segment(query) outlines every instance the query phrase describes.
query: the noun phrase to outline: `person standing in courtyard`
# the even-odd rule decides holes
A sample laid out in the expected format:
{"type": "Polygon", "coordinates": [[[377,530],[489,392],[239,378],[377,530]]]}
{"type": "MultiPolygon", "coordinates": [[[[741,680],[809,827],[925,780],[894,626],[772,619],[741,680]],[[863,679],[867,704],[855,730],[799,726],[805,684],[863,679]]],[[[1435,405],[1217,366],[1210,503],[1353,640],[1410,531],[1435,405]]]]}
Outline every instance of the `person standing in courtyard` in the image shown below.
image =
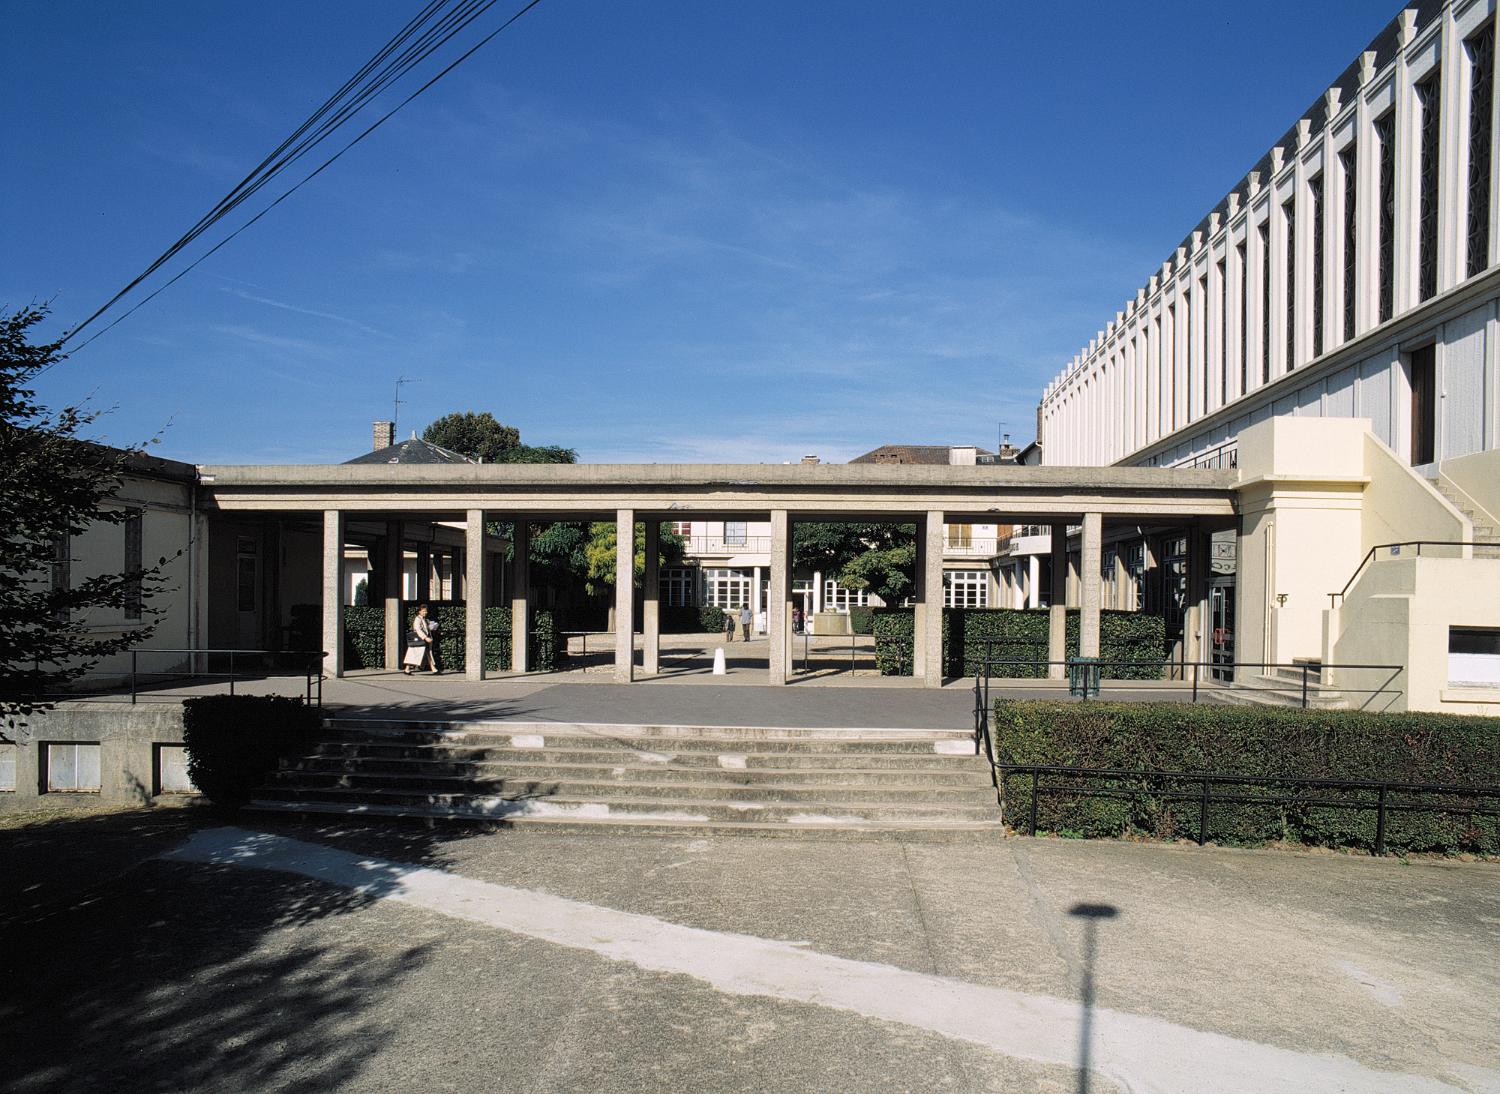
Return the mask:
{"type": "Polygon", "coordinates": [[[742,639],[747,642],[750,640],[750,634],[752,619],[752,613],[748,604],[743,606],[740,612],[740,621],[742,628],[742,639]]]}
{"type": "Polygon", "coordinates": [[[726,608],[723,612],[723,616],[725,628],[725,642],[732,642],[734,633],[735,621],[733,610],[726,608]]]}

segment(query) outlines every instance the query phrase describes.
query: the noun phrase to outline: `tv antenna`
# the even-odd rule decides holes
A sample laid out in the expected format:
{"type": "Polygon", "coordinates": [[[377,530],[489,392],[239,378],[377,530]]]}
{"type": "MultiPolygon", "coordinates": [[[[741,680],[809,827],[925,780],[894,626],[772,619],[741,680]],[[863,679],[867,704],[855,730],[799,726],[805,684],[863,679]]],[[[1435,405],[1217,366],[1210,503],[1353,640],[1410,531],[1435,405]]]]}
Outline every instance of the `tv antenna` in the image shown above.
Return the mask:
{"type": "Polygon", "coordinates": [[[399,440],[399,408],[402,404],[401,389],[403,385],[420,381],[416,379],[399,377],[394,381],[395,395],[393,404],[392,435],[399,440]]]}

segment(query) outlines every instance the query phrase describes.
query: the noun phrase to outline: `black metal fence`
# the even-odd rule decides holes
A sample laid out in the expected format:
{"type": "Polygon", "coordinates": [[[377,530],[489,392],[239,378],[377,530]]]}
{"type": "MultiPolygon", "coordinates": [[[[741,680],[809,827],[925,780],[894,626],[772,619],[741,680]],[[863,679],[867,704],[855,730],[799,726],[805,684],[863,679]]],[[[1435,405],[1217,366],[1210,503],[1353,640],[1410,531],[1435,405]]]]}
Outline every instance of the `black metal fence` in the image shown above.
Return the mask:
{"type": "Polygon", "coordinates": [[[1085,659],[1047,660],[985,658],[976,663],[975,679],[982,682],[987,703],[991,679],[1036,680],[1039,686],[1061,686],[1064,682],[1083,700],[1100,695],[1103,682],[1127,689],[1131,683],[1149,684],[1151,693],[1184,694],[1194,704],[1205,696],[1217,697],[1237,689],[1243,692],[1269,692],[1279,685],[1294,693],[1300,707],[1307,709],[1321,687],[1328,686],[1363,697],[1366,705],[1379,696],[1398,696],[1401,690],[1393,686],[1405,666],[1386,664],[1351,664],[1325,665],[1304,662],[1282,663],[1229,661],[1189,662],[1162,659],[1157,661],[1085,659]],[[1337,685],[1323,685],[1324,672],[1374,671],[1387,674],[1372,687],[1355,687],[1345,679],[1337,685]],[[1283,681],[1271,679],[1258,686],[1237,682],[1238,669],[1269,671],[1293,670],[1294,676],[1283,681]],[[1063,670],[1056,678],[1049,672],[1054,667],[1063,670]],[[1109,675],[1111,669],[1128,675],[1109,675]],[[1022,672],[1016,669],[1042,670],[1022,672]]]}
{"type": "Polygon", "coordinates": [[[1382,781],[1268,776],[1247,776],[1213,773],[1090,768],[1001,762],[995,765],[1002,802],[1010,780],[1018,777],[1030,780],[1030,799],[1027,832],[1034,836],[1037,831],[1037,810],[1040,797],[1133,798],[1149,787],[1157,801],[1198,803],[1197,843],[1202,846],[1210,837],[1210,807],[1215,804],[1256,805],[1284,808],[1324,808],[1376,814],[1374,854],[1385,854],[1387,818],[1395,812],[1462,812],[1468,816],[1500,817],[1500,808],[1479,806],[1486,800],[1500,806],[1500,786],[1480,787],[1382,781]],[[1433,802],[1437,796],[1473,803],[1459,809],[1445,802],[1433,802]]]}
{"type": "Polygon", "coordinates": [[[48,692],[49,699],[103,698],[116,696],[135,705],[142,693],[159,695],[173,684],[227,683],[230,696],[250,682],[281,676],[303,676],[303,697],[306,704],[322,707],[322,691],[324,651],[281,651],[246,649],[171,649],[144,647],[128,651],[129,670],[92,672],[74,679],[67,688],[48,692]],[[167,668],[150,668],[153,659],[168,656],[178,659],[167,668]]]}

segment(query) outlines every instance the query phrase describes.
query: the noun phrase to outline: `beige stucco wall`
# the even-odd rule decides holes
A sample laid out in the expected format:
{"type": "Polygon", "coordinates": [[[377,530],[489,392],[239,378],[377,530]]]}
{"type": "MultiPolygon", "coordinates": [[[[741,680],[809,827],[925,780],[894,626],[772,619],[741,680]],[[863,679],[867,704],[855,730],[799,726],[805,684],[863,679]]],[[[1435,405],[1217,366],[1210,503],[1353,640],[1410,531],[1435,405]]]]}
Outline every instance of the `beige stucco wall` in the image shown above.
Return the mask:
{"type": "Polygon", "coordinates": [[[1336,668],[1331,682],[1358,703],[1376,709],[1413,709],[1465,714],[1500,715],[1500,690],[1448,687],[1448,631],[1453,626],[1500,627],[1500,560],[1404,556],[1376,561],[1367,568],[1342,610],[1343,626],[1333,649],[1335,664],[1401,664],[1408,668],[1392,680],[1390,672],[1336,668]],[[1375,694],[1380,687],[1394,689],[1392,694],[1375,694]]]}
{"type": "Polygon", "coordinates": [[[1500,448],[1444,461],[1439,468],[1440,476],[1464,493],[1491,527],[1500,528],[1500,448]]]}
{"type": "Polygon", "coordinates": [[[1470,522],[1394,452],[1369,432],[1363,438],[1366,484],[1363,504],[1362,555],[1376,545],[1417,540],[1467,542],[1473,533],[1470,522]]]}

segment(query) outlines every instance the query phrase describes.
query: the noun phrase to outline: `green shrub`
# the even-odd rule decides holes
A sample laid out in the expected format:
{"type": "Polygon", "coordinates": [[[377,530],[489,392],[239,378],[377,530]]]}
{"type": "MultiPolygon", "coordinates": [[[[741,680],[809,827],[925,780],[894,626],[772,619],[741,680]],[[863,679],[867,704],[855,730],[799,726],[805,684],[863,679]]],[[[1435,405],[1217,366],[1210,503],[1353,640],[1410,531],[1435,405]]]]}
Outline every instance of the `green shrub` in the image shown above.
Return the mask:
{"type": "Polygon", "coordinates": [[[869,635],[874,633],[874,627],[875,609],[867,606],[851,606],[849,610],[850,625],[852,632],[857,635],[869,635]]]}
{"type": "MultiPolygon", "coordinates": [[[[970,609],[946,609],[952,635],[944,648],[946,676],[972,676],[984,660],[987,650],[992,660],[1047,661],[1049,653],[1050,612],[1046,609],[970,609]]],[[[1106,662],[1102,675],[1108,679],[1160,679],[1165,647],[1165,622],[1160,616],[1107,609],[1100,614],[1100,658],[1106,662]]],[[[1036,678],[1048,675],[1045,665],[995,665],[989,675],[1000,678],[1036,678]]],[[[1078,656],[1080,613],[1075,609],[1067,611],[1065,631],[1065,657],[1078,656]]]]}
{"type": "Polygon", "coordinates": [[[385,617],[384,608],[380,606],[344,606],[344,651],[345,667],[349,669],[385,667],[385,617]]]}
{"type": "MultiPolygon", "coordinates": [[[[1085,703],[1001,700],[995,704],[994,738],[999,762],[1154,771],[1313,778],[1493,787],[1500,764],[1500,719],[1421,713],[1381,713],[1177,704],[1085,703]]],[[[1043,796],[1038,803],[1038,829],[1098,836],[1145,835],[1158,838],[1197,837],[1199,812],[1197,786],[1189,780],[1169,785],[1099,780],[1090,784],[1119,793],[1115,798],[1043,796]],[[1186,795],[1190,800],[1171,800],[1167,793],[1186,795]]],[[[1329,847],[1374,848],[1377,812],[1297,804],[1216,803],[1210,806],[1208,837],[1219,843],[1244,844],[1283,839],[1329,847]]],[[[1389,850],[1500,853],[1500,823],[1473,810],[1494,808],[1494,799],[1392,794],[1388,805],[1437,804],[1448,812],[1388,810],[1385,837],[1389,850]]],[[[1002,794],[1007,818],[1025,818],[1030,810],[1031,777],[1015,774],[1003,780],[1002,794]]],[[[1303,797],[1374,802],[1374,791],[1303,791],[1303,797]]],[[[1269,796],[1265,789],[1217,785],[1212,793],[1269,796]]]]}
{"type": "Polygon", "coordinates": [[[659,612],[660,632],[672,634],[701,633],[722,633],[725,624],[724,611],[718,607],[702,606],[662,605],[659,612]]]}
{"type": "Polygon", "coordinates": [[[320,712],[298,699],[284,697],[219,695],[185,699],[183,715],[188,774],[195,786],[217,806],[231,811],[245,805],[276,768],[281,758],[309,748],[315,742],[320,723],[320,712]]]}
{"type": "MultiPolygon", "coordinates": [[[[438,621],[438,667],[444,671],[460,672],[465,670],[466,608],[462,602],[429,604],[429,618],[438,621]]],[[[510,667],[512,617],[510,608],[493,606],[483,609],[482,657],[486,671],[505,671],[510,667]]],[[[556,666],[559,642],[555,621],[549,611],[538,611],[535,616],[529,643],[529,661],[535,671],[552,671],[556,666]]],[[[414,604],[406,612],[406,631],[410,632],[415,615],[414,604]]]]}

